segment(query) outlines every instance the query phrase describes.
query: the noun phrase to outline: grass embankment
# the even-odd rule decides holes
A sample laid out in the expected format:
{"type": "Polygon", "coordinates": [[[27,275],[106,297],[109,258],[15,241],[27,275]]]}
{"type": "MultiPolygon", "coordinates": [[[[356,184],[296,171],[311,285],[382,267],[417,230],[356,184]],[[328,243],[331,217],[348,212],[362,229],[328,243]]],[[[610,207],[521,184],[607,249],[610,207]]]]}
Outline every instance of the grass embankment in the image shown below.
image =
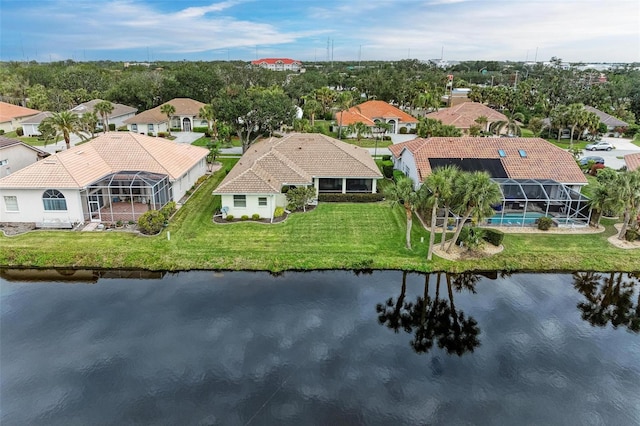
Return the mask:
{"type": "MultiPolygon", "coordinates": [[[[411,252],[404,247],[405,217],[401,207],[391,208],[388,203],[365,204],[338,204],[322,203],[313,211],[303,214],[292,214],[285,222],[273,225],[255,223],[213,224],[212,214],[220,201],[210,193],[224,177],[224,168],[207,180],[173,218],[170,225],[158,236],[144,236],[132,233],[114,231],[96,232],[39,231],[11,237],[0,236],[0,265],[7,267],[122,268],[138,268],[156,270],[221,269],[279,271],[293,269],[399,269],[423,271],[508,270],[576,270],[621,271],[638,270],[638,251],[617,249],[607,242],[606,238],[615,232],[611,222],[606,222],[608,231],[598,234],[561,235],[557,234],[506,234],[504,241],[505,251],[489,258],[454,262],[435,257],[431,263],[426,261],[428,233],[415,219],[412,235],[414,248],[411,252]]],[[[227,167],[235,160],[225,160],[227,167]]]]}

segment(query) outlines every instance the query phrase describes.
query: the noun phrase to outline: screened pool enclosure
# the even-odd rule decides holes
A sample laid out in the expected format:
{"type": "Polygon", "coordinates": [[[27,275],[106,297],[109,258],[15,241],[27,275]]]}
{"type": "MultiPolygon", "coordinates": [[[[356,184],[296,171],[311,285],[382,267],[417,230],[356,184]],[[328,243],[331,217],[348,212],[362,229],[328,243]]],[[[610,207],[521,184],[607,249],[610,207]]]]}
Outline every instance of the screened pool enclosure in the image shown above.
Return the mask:
{"type": "Polygon", "coordinates": [[[167,175],[148,172],[134,171],[121,171],[116,173],[109,174],[90,185],[81,194],[85,220],[100,222],[136,221],[144,213],[149,210],[159,210],[171,200],[171,184],[167,175]]]}

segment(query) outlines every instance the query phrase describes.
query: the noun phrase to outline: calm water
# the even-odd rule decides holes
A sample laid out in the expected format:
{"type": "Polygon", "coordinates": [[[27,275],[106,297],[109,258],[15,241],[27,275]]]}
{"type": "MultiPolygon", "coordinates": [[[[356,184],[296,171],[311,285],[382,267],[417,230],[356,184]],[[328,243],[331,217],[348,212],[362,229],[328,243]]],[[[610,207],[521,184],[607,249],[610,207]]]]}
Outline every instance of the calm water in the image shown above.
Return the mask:
{"type": "Polygon", "coordinates": [[[640,308],[638,276],[623,274],[517,274],[503,277],[424,275],[387,271],[358,275],[344,271],[289,273],[275,277],[265,273],[230,273],[196,272],[173,274],[101,273],[89,271],[23,274],[3,270],[0,280],[0,421],[1,425],[336,425],[499,424],[640,425],[640,308]]]}

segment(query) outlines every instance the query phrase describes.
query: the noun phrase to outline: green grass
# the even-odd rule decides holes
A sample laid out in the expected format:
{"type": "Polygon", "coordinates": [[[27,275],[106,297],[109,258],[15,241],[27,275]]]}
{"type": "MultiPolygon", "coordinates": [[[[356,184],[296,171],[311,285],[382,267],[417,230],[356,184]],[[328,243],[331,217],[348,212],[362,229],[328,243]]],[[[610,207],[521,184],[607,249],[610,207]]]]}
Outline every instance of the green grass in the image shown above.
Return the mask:
{"type": "Polygon", "coordinates": [[[375,140],[366,138],[362,138],[359,142],[357,139],[342,139],[343,142],[366,148],[372,148],[376,147],[381,148],[387,147],[393,144],[393,142],[389,140],[387,141],[378,140],[377,146],[375,140]]]}
{"type": "MultiPolygon", "coordinates": [[[[203,136],[193,142],[192,141],[192,145],[206,147],[207,145],[211,140],[211,138],[203,136]]],[[[232,137],[231,142],[231,146],[235,147],[239,147],[243,145],[241,144],[240,140],[236,137],[232,137]]],[[[224,148],[229,147],[226,145],[222,147],[224,148]]]]}
{"type": "Polygon", "coordinates": [[[534,132],[530,130],[525,128],[521,128],[521,137],[527,137],[527,138],[531,137],[535,137],[534,132]]]}
{"type": "MultiPolygon", "coordinates": [[[[39,140],[38,137],[27,137],[25,136],[19,137],[15,131],[11,131],[13,132],[6,132],[3,136],[8,137],[6,138],[16,139],[21,141],[29,145],[34,146],[45,146],[45,141],[43,140],[39,140]]],[[[53,141],[51,141],[47,144],[52,145],[53,141]]]]}
{"type": "Polygon", "coordinates": [[[615,232],[611,221],[603,221],[607,226],[606,232],[598,234],[506,234],[504,240],[505,251],[486,259],[454,262],[435,257],[431,263],[426,261],[428,233],[415,219],[412,233],[413,251],[405,248],[405,216],[401,207],[392,208],[388,203],[360,204],[322,203],[312,212],[292,214],[285,222],[272,225],[246,222],[220,225],[212,223],[212,214],[220,204],[219,198],[210,194],[223,178],[225,168],[232,166],[238,160],[222,158],[223,169],[210,177],[175,215],[169,226],[159,236],[147,236],[117,231],[97,232],[37,231],[13,237],[0,236],[0,265],[15,267],[116,268],[138,268],[155,270],[223,269],[230,270],[265,270],[358,269],[364,266],[377,269],[397,269],[423,271],[508,270],[532,270],[541,271],[570,270],[626,271],[637,269],[638,251],[617,249],[605,240],[615,232]]]}

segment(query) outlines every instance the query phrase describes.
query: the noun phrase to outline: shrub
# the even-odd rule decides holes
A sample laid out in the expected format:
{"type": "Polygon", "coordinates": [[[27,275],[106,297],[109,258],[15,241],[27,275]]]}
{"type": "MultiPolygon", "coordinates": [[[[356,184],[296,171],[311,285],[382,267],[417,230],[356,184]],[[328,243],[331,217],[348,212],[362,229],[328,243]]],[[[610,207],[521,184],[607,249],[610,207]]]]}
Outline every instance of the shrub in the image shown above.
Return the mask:
{"type": "Polygon", "coordinates": [[[383,136],[383,141],[391,141],[391,136],[383,136]]]}
{"type": "Polygon", "coordinates": [[[192,132],[201,133],[207,133],[208,131],[208,127],[193,127],[192,130],[192,132]]]}
{"type": "Polygon", "coordinates": [[[252,215],[252,219],[254,220],[258,220],[260,219],[260,215],[256,213],[252,215]]]}
{"type": "Polygon", "coordinates": [[[109,123],[108,127],[109,129],[109,131],[114,131],[116,130],[116,126],[115,123],[109,123]]]}
{"type": "Polygon", "coordinates": [[[461,242],[469,249],[474,249],[478,247],[481,243],[484,238],[485,234],[485,229],[468,226],[464,226],[461,231],[457,241],[457,245],[461,242]]]}
{"type": "Polygon", "coordinates": [[[197,180],[195,184],[197,186],[201,185],[209,176],[210,175],[204,175],[197,179],[197,180]]]}
{"type": "Polygon", "coordinates": [[[173,201],[171,201],[161,208],[160,211],[163,215],[165,219],[165,220],[169,220],[170,217],[174,214],[177,209],[176,207],[176,203],[173,201]]]}
{"type": "Polygon", "coordinates": [[[154,136],[153,132],[147,132],[148,137],[149,136],[153,136],[152,137],[154,136]]]}
{"type": "Polygon", "coordinates": [[[498,230],[490,229],[485,229],[485,234],[483,237],[484,240],[495,246],[500,246],[502,243],[504,237],[504,233],[498,230]]]}
{"type": "Polygon", "coordinates": [[[123,224],[122,220],[118,220],[116,223],[117,228],[118,227],[122,227],[123,225],[123,224]]]}
{"type": "Polygon", "coordinates": [[[417,134],[417,129],[415,128],[411,128],[409,131],[410,134],[417,134]]]}
{"type": "Polygon", "coordinates": [[[391,155],[382,155],[382,161],[391,161],[391,155]]]}
{"type": "Polygon", "coordinates": [[[249,216],[247,215],[242,215],[240,219],[243,221],[247,221],[249,218],[249,216]]]}
{"type": "Polygon", "coordinates": [[[408,132],[408,131],[407,127],[403,127],[405,126],[399,128],[399,133],[402,134],[407,134],[408,132]]]}
{"type": "Polygon", "coordinates": [[[287,194],[290,189],[290,186],[288,185],[283,185],[281,189],[281,193],[286,194],[287,194]]]}
{"type": "Polygon", "coordinates": [[[227,222],[228,221],[232,221],[234,218],[234,216],[230,214],[229,213],[226,217],[227,222]]]}
{"type": "Polygon", "coordinates": [[[165,219],[164,215],[160,211],[156,210],[150,210],[141,215],[138,221],[138,227],[143,234],[151,235],[158,234],[162,229],[164,225],[165,219]]]}
{"type": "Polygon", "coordinates": [[[379,193],[349,193],[345,194],[339,193],[322,193],[318,195],[318,200],[322,202],[349,202],[360,203],[375,202],[382,201],[384,198],[383,194],[379,193]]]}
{"type": "Polygon", "coordinates": [[[117,131],[129,131],[128,127],[125,125],[123,126],[121,126],[117,128],[117,131]]]}
{"type": "Polygon", "coordinates": [[[290,210],[305,210],[306,206],[314,199],[316,195],[316,191],[314,187],[301,186],[289,190],[286,194],[286,197],[288,204],[290,210]]]}
{"type": "Polygon", "coordinates": [[[402,172],[399,170],[393,170],[393,180],[396,182],[400,180],[402,178],[406,178],[406,175],[402,172]]]}
{"type": "Polygon", "coordinates": [[[169,135],[168,134],[167,132],[158,132],[158,137],[165,138],[169,135]]]}
{"type": "Polygon", "coordinates": [[[385,178],[392,178],[394,173],[393,162],[389,160],[390,161],[383,161],[382,164],[382,171],[385,178]]]}
{"type": "Polygon", "coordinates": [[[16,135],[20,137],[24,135],[24,132],[22,127],[18,127],[17,129],[16,127],[16,135]]]}
{"type": "Polygon", "coordinates": [[[285,212],[283,207],[276,207],[275,211],[274,212],[274,217],[279,217],[283,216],[285,212]]]}
{"type": "Polygon", "coordinates": [[[176,132],[180,132],[183,130],[179,127],[173,127],[169,129],[171,130],[169,131],[176,132]]]}
{"type": "Polygon", "coordinates": [[[633,229],[627,229],[625,233],[625,240],[629,242],[632,242],[638,240],[638,239],[640,236],[640,235],[637,230],[633,229]]]}
{"type": "Polygon", "coordinates": [[[553,224],[553,220],[549,217],[545,216],[544,217],[540,217],[537,221],[537,228],[540,230],[549,230],[553,224]]]}
{"type": "Polygon", "coordinates": [[[0,135],[4,135],[5,134],[5,130],[4,129],[0,129],[0,135]]]}

